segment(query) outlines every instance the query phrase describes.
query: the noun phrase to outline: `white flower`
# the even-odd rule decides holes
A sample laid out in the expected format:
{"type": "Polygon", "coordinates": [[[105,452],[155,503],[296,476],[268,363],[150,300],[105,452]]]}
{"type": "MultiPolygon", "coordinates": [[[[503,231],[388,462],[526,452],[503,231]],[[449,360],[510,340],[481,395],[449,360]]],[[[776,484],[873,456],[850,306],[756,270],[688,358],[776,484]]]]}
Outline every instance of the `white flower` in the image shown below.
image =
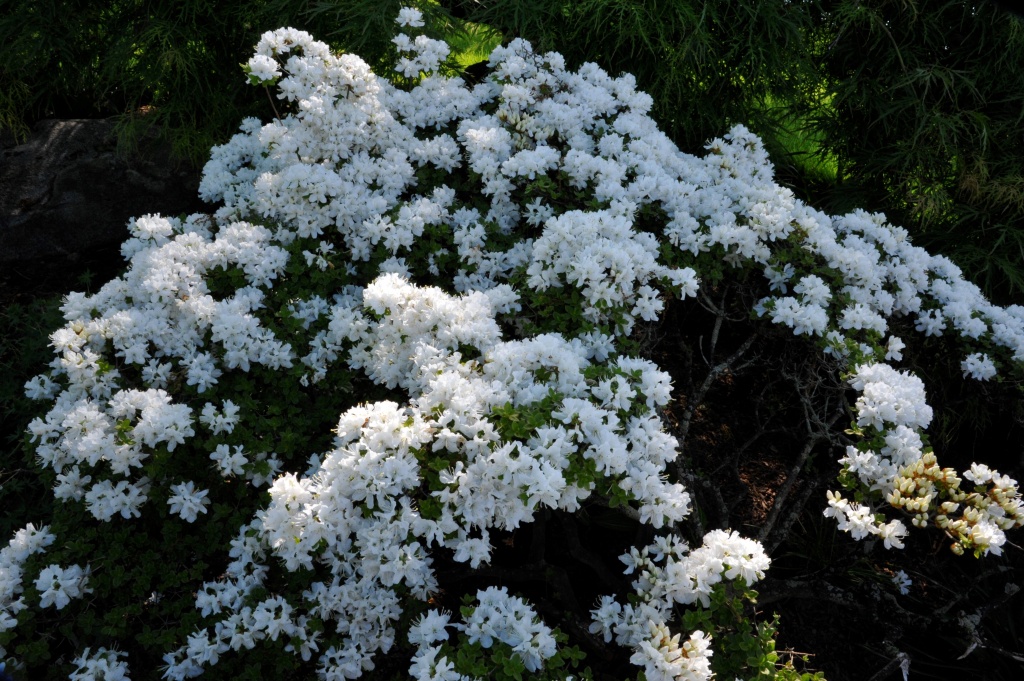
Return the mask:
{"type": "Polygon", "coordinates": [[[987,520],[981,520],[970,529],[969,538],[976,548],[986,554],[991,553],[995,555],[1002,555],[1002,546],[1006,541],[1005,533],[995,524],[987,520]]]}
{"type": "Polygon", "coordinates": [[[77,667],[69,676],[69,681],[129,681],[128,668],[128,663],[120,658],[127,657],[127,653],[99,647],[93,655],[90,648],[85,648],[80,655],[71,662],[77,667]]]}
{"type": "Polygon", "coordinates": [[[898,337],[892,336],[888,339],[885,358],[887,360],[898,361],[902,360],[902,351],[906,346],[904,342],[898,337]]]}
{"type": "Polygon", "coordinates": [[[622,606],[614,600],[613,596],[602,596],[599,607],[590,611],[594,620],[589,629],[590,633],[595,634],[601,633],[606,644],[612,640],[614,627],[621,621],[622,606]]]}
{"type": "Polygon", "coordinates": [[[901,549],[905,547],[901,540],[908,534],[906,526],[898,518],[887,523],[878,526],[878,536],[883,539],[883,544],[886,549],[894,548],[901,549]]]}
{"type": "Polygon", "coordinates": [[[712,654],[709,637],[699,630],[692,633],[687,641],[680,645],[680,634],[672,635],[664,623],[648,620],[648,638],[642,640],[630,660],[634,664],[644,667],[645,677],[651,681],[709,681],[712,677],[709,658],[712,654]]]}
{"type": "Polygon", "coordinates": [[[986,464],[972,463],[969,470],[963,473],[963,477],[979,485],[984,485],[992,481],[995,473],[986,464]]]}
{"type": "Polygon", "coordinates": [[[203,409],[199,420],[210,429],[211,433],[215,435],[223,433],[228,434],[232,433],[239,420],[239,407],[230,400],[225,400],[223,406],[223,412],[219,414],[216,406],[212,403],[206,403],[203,409]]]}
{"type": "Polygon", "coordinates": [[[787,283],[792,277],[795,271],[794,266],[790,263],[786,263],[784,267],[780,270],[773,267],[765,267],[765,275],[769,282],[770,290],[775,291],[777,290],[783,293],[787,293],[787,283]]]}
{"type": "Polygon", "coordinates": [[[175,493],[167,500],[171,513],[178,514],[181,518],[190,523],[194,522],[197,518],[199,513],[207,513],[207,506],[211,503],[207,497],[209,490],[196,490],[194,482],[189,481],[170,486],[171,491],[175,493]]]}
{"type": "Polygon", "coordinates": [[[278,63],[273,59],[266,55],[258,54],[251,57],[247,63],[249,74],[258,81],[264,83],[273,81],[282,76],[278,63]]]}
{"type": "Polygon", "coordinates": [[[794,292],[801,296],[802,299],[805,303],[818,306],[826,306],[832,297],[832,293],[824,281],[818,276],[813,274],[802,277],[800,281],[794,288],[794,292]]]}
{"type": "Polygon", "coordinates": [[[892,577],[892,581],[897,588],[901,595],[908,595],[910,586],[912,586],[912,581],[908,575],[902,570],[898,570],[892,577]]]}
{"type": "Polygon", "coordinates": [[[906,372],[900,372],[884,364],[859,365],[851,381],[851,385],[863,393],[857,401],[858,424],[864,426],[870,425],[882,431],[885,423],[922,428],[927,427],[932,417],[932,409],[926,403],[923,383],[918,377],[906,372]]]}
{"type": "Polygon", "coordinates": [[[969,376],[977,380],[986,381],[995,376],[997,372],[996,367],[988,355],[981,353],[975,353],[970,355],[960,364],[965,378],[969,376]]]}
{"type": "Polygon", "coordinates": [[[449,614],[435,610],[430,610],[422,615],[410,628],[408,637],[410,643],[417,646],[430,645],[437,641],[445,641],[449,637],[446,628],[449,624],[449,614]]]}
{"type": "Polygon", "coordinates": [[[71,599],[79,597],[92,590],[86,587],[89,571],[88,566],[84,569],[77,565],[72,565],[66,568],[62,568],[56,564],[52,564],[41,571],[35,583],[35,587],[40,593],[40,604],[43,608],[52,606],[59,610],[67,606],[71,599]]]}
{"type": "Polygon", "coordinates": [[[400,26],[416,28],[424,26],[422,14],[419,10],[409,7],[404,7],[399,10],[398,16],[395,21],[400,26]]]}
{"type": "Polygon", "coordinates": [[[214,453],[211,453],[209,458],[214,461],[215,465],[222,476],[227,477],[242,475],[245,471],[245,466],[248,462],[243,450],[243,445],[235,445],[232,452],[232,447],[226,444],[218,445],[214,453]]]}

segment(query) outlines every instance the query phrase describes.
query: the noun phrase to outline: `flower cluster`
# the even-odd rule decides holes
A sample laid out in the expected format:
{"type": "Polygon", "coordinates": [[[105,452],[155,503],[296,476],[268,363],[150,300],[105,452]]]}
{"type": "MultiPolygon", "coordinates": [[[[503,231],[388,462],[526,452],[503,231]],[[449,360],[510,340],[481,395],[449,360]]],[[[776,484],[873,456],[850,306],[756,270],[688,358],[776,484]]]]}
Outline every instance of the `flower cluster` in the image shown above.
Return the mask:
{"type": "MultiPolygon", "coordinates": [[[[429,551],[448,547],[455,560],[476,567],[491,560],[490,529],[512,529],[531,521],[538,508],[575,511],[598,487],[638,503],[641,517],[657,527],[680,520],[688,512],[688,497],[679,485],[665,482],[665,467],[675,456],[675,439],[665,433],[653,410],[668,402],[668,378],[646,360],[620,357],[596,375],[584,346],[551,334],[524,341],[501,342],[487,295],[452,296],[436,289],[414,287],[397,274],[383,275],[364,290],[362,309],[339,311],[334,329],[352,343],[349,362],[380,382],[397,381],[413,398],[406,408],[390,401],[358,406],[340,415],[335,447],[306,475],[283,474],[270,487],[271,504],[254,521],[260,542],[235,555],[227,582],[205,584],[198,606],[213,614],[230,611],[262,583],[268,568],[260,557],[273,554],[289,570],[326,568],[327,580],[314,582],[287,621],[307,616],[338,621],[338,633],[347,633],[342,647],[322,657],[325,677],[347,677],[369,661],[376,650],[388,651],[394,639],[393,624],[401,610],[380,608],[381,603],[397,603],[399,587],[424,600],[438,589],[429,551]],[[517,439],[505,440],[504,417],[554,400],[561,406],[517,439]],[[424,463],[442,463],[448,464],[438,475],[429,499],[418,498],[424,463]],[[356,628],[348,623],[358,602],[374,613],[375,626],[356,628]]],[[[215,662],[217,654],[246,644],[220,623],[202,647],[187,646],[171,658],[170,677],[215,662]]],[[[521,653],[529,670],[540,664],[545,645],[533,651],[521,653]]],[[[511,605],[487,617],[491,629],[498,617],[514,622],[511,605]]],[[[244,610],[235,616],[246,629],[258,631],[244,610]]],[[[481,618],[493,604],[485,591],[478,612],[481,618]]],[[[475,630],[472,619],[465,624],[471,639],[475,630]]]]}
{"type": "Polygon", "coordinates": [[[656,542],[639,550],[635,547],[619,559],[626,565],[626,574],[636,573],[639,577],[632,583],[636,596],[623,606],[610,596],[603,597],[598,608],[591,611],[595,622],[590,626],[591,633],[601,633],[606,641],[616,640],[619,644],[638,648],[646,642],[658,640],[656,635],[670,618],[674,604],[690,605],[697,603],[706,608],[711,605],[710,596],[716,586],[726,580],[737,581],[743,590],[762,579],[770,564],[770,560],[759,543],[729,531],[715,530],[705,535],[702,546],[690,552],[687,546],[670,535],[658,538],[656,542]]]}
{"type": "MultiPolygon", "coordinates": [[[[972,492],[961,489],[962,478],[952,469],[939,467],[935,456],[920,433],[931,422],[932,410],[926,405],[923,381],[882,363],[858,366],[850,379],[850,385],[862,393],[856,404],[857,414],[856,424],[868,436],[859,445],[847,447],[847,453],[840,461],[846,474],[868,489],[880,492],[892,506],[913,514],[913,525],[923,526],[931,520],[955,539],[952,550],[961,554],[966,547],[981,553],[1000,554],[1006,530],[1024,525],[1024,505],[1015,480],[976,463],[962,476],[976,484],[972,492]]],[[[859,540],[872,535],[882,538],[885,548],[903,548],[902,540],[909,531],[900,519],[880,520],[871,508],[830,491],[825,515],[836,518],[839,528],[859,540]]]]}
{"type": "Polygon", "coordinates": [[[644,668],[645,677],[651,681],[708,681],[713,677],[709,658],[712,654],[709,637],[699,630],[692,633],[689,638],[680,645],[680,633],[673,635],[664,624],[648,621],[649,636],[641,641],[637,651],[631,658],[631,662],[644,668]]]}
{"type": "MultiPolygon", "coordinates": [[[[271,233],[265,227],[235,222],[211,240],[203,219],[196,215],[186,221],[149,216],[131,222],[132,237],[122,248],[133,264],[125,276],[106,285],[94,296],[71,294],[62,308],[70,324],[52,334],[51,343],[59,354],[48,376],[33,383],[32,395],[52,397],[58,385],[64,385],[47,415],[29,425],[39,461],[57,474],[56,496],[60,499],[85,500],[88,510],[99,520],[137,517],[150,492],[150,478],[144,474],[146,460],[161,450],[172,452],[196,434],[192,408],[175,401],[167,389],[172,381],[182,381],[201,393],[210,389],[224,370],[248,370],[256,363],[273,369],[291,366],[292,350],[262,325],[254,312],[262,306],[263,291],[255,287],[268,284],[284,263],[285,250],[268,242],[271,233]],[[218,301],[210,292],[202,275],[214,267],[238,267],[249,285],[218,301]],[[122,369],[141,373],[143,388],[123,387],[122,369]],[[112,352],[121,367],[112,365],[106,354],[112,352]],[[203,348],[208,343],[217,348],[216,356],[203,348]]],[[[205,410],[202,420],[215,430],[229,432],[238,414],[227,404],[223,416],[205,410]]]]}
{"type": "Polygon", "coordinates": [[[474,604],[462,607],[463,623],[451,623],[449,614],[436,610],[428,610],[410,628],[409,641],[418,648],[412,659],[409,676],[418,681],[468,681],[476,677],[463,673],[458,669],[449,641],[448,626],[459,632],[460,643],[485,649],[491,649],[505,646],[521,671],[536,672],[557,652],[558,641],[552,630],[541,621],[534,610],[522,599],[509,595],[506,588],[491,587],[477,592],[474,604]]]}
{"type": "Polygon", "coordinates": [[[77,668],[69,676],[69,681],[129,681],[127,664],[121,659],[127,655],[123,652],[111,650],[101,647],[93,654],[88,647],[73,661],[77,668]]]}
{"type": "Polygon", "coordinates": [[[27,607],[24,598],[19,596],[23,591],[22,581],[23,577],[23,565],[28,557],[34,554],[43,552],[57,539],[46,527],[36,528],[31,524],[18,531],[7,546],[0,550],[0,632],[7,631],[15,627],[17,623],[15,616],[27,607]]]}
{"type": "Polygon", "coordinates": [[[457,626],[471,643],[479,642],[484,648],[489,648],[496,642],[506,643],[522,661],[529,672],[537,671],[546,659],[551,657],[556,651],[556,642],[550,629],[540,621],[535,612],[521,599],[509,596],[505,588],[491,587],[477,594],[477,604],[463,624],[457,626]]]}
{"type": "Polygon", "coordinates": [[[614,332],[623,335],[629,334],[637,317],[651,322],[659,318],[664,306],[656,289],[649,285],[661,279],[668,280],[686,295],[693,296],[697,289],[696,275],[692,269],[670,269],[658,263],[659,242],[652,234],[636,232],[633,227],[635,204],[613,201],[609,210],[592,212],[571,211],[547,220],[543,235],[533,244],[532,261],[526,272],[528,286],[537,292],[569,284],[580,290],[586,302],[582,319],[601,325],[606,315],[601,310],[622,309],[622,317],[614,332]],[[632,307],[624,306],[628,300],[632,307]]]}

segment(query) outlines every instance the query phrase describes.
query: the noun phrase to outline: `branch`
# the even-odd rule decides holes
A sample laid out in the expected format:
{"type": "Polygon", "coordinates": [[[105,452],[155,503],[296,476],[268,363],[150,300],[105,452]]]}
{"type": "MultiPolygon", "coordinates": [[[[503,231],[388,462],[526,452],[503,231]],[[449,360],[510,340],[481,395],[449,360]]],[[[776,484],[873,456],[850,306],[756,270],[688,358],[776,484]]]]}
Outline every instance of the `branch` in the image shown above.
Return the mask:
{"type": "Polygon", "coordinates": [[[806,443],[796,461],[789,471],[786,480],[775,496],[768,516],[757,537],[758,541],[763,543],[771,532],[779,518],[784,504],[795,484],[799,475],[808,459],[811,452],[820,439],[812,436],[806,443]]]}
{"type": "Polygon", "coordinates": [[[751,346],[759,334],[755,331],[736,351],[725,360],[712,368],[701,385],[689,399],[679,427],[679,435],[680,449],[682,449],[694,414],[710,387],[720,374],[729,369],[751,346]]]}
{"type": "Polygon", "coordinates": [[[281,117],[279,112],[276,106],[270,93],[269,87],[264,84],[264,89],[273,110],[275,114],[275,119],[279,122],[281,121],[281,117]]]}
{"type": "Polygon", "coordinates": [[[909,670],[911,659],[907,653],[902,652],[898,652],[897,655],[878,672],[869,679],[869,681],[882,681],[888,677],[892,672],[898,668],[902,671],[904,681],[908,678],[909,670]]]}

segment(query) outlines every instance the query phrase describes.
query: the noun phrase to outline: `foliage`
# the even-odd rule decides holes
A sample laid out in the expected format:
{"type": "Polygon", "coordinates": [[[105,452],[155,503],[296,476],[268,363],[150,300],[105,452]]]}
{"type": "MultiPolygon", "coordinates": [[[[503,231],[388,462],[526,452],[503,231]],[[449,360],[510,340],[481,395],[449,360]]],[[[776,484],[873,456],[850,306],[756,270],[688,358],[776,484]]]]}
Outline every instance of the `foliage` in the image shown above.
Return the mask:
{"type": "Polygon", "coordinates": [[[43,118],[118,117],[124,149],[131,149],[150,128],[169,138],[176,155],[201,165],[210,147],[228,138],[242,117],[260,114],[267,109],[265,94],[248,87],[237,70],[263,32],[283,24],[317,32],[334,45],[363,55],[376,66],[391,57],[390,21],[402,3],[394,0],[355,3],[330,0],[297,4],[289,0],[148,2],[141,0],[43,0],[1,0],[0,5],[0,39],[6,47],[0,71],[0,125],[23,137],[31,123],[43,118]]]}
{"type": "Polygon", "coordinates": [[[836,157],[840,165],[839,182],[818,200],[833,210],[846,211],[857,205],[875,205],[916,234],[919,242],[953,257],[984,289],[1006,301],[1024,292],[1024,233],[1019,229],[1024,212],[1024,163],[1019,122],[1024,101],[1024,26],[1018,18],[987,2],[878,0],[864,1],[821,2],[811,44],[822,75],[822,90],[802,103],[809,127],[820,136],[823,151],[836,157]]]}
{"type": "Polygon", "coordinates": [[[776,0],[765,2],[662,0],[656,2],[521,0],[506,2],[472,2],[455,0],[441,4],[451,7],[456,14],[493,27],[505,35],[526,38],[540,51],[558,50],[573,68],[592,61],[612,74],[629,73],[636,77],[638,86],[654,98],[652,116],[681,149],[695,154],[707,141],[735,124],[743,124],[760,134],[770,133],[777,125],[777,112],[761,106],[768,97],[789,101],[813,72],[810,49],[806,43],[812,17],[803,4],[776,0]]]}
{"type": "Polygon", "coordinates": [[[5,303],[0,313],[0,318],[6,331],[0,342],[0,393],[3,397],[0,415],[0,433],[4,434],[0,443],[3,459],[0,469],[0,509],[18,509],[18,513],[5,513],[0,516],[0,536],[12,536],[28,519],[37,522],[45,521],[49,516],[49,502],[46,485],[36,474],[33,465],[34,456],[24,431],[28,423],[37,411],[35,404],[24,396],[23,385],[50,359],[52,351],[48,346],[50,331],[61,323],[58,295],[29,301],[10,300],[5,303]]]}

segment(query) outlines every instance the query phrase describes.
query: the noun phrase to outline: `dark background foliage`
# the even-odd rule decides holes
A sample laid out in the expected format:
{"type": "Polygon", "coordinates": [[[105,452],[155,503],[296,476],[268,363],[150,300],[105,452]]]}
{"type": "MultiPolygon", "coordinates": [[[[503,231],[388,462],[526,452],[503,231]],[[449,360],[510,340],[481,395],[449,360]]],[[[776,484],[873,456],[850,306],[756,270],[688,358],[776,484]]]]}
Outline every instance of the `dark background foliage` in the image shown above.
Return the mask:
{"type": "Polygon", "coordinates": [[[1024,250],[1024,37],[1021,20],[990,3],[946,1],[918,2],[888,1],[821,3],[813,35],[827,107],[807,98],[799,105],[820,137],[823,149],[838,160],[837,182],[823,191],[822,202],[832,211],[845,211],[857,205],[884,210],[894,222],[912,229],[921,245],[950,255],[994,297],[1007,301],[1022,291],[1021,263],[1024,250]]]}
{"type": "Polygon", "coordinates": [[[5,51],[0,67],[0,123],[22,136],[34,121],[45,118],[78,118],[119,117],[123,144],[131,145],[149,125],[158,126],[173,142],[177,154],[201,165],[213,144],[225,142],[245,116],[262,114],[267,105],[262,93],[248,87],[238,65],[247,60],[261,33],[285,25],[308,31],[339,48],[357,53],[372,64],[379,65],[389,52],[393,18],[404,2],[393,0],[357,3],[333,1],[249,0],[1,0],[0,5],[0,37],[5,51]]]}

